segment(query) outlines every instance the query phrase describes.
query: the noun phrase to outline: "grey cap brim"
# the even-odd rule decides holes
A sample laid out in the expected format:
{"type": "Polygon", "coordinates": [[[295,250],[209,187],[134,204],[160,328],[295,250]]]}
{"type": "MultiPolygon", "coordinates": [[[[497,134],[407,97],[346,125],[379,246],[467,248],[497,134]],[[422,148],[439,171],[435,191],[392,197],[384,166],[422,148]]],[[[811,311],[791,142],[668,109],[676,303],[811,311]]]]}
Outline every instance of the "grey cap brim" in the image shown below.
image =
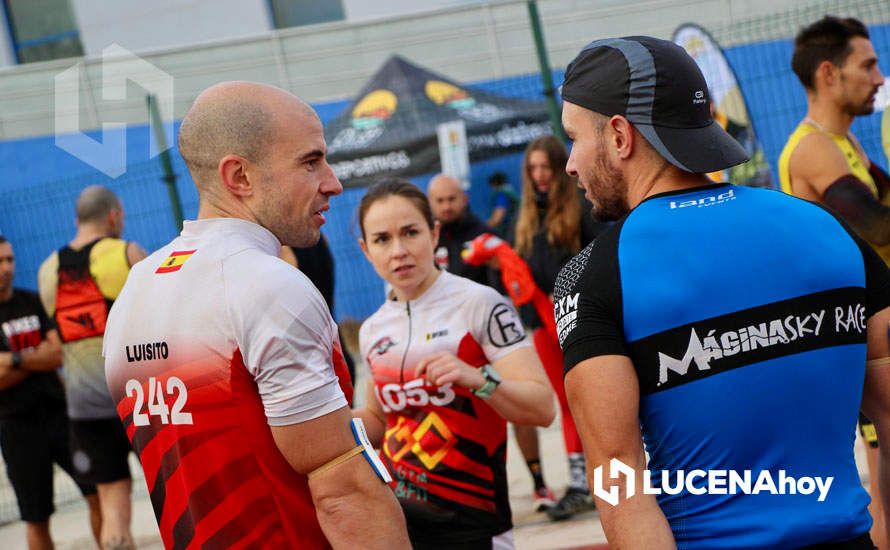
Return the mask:
{"type": "Polygon", "coordinates": [[[707,173],[720,171],[745,162],[750,158],[742,146],[715,121],[708,125],[700,128],[672,128],[648,124],[634,123],[634,125],[659,154],[676,167],[692,173],[707,173]]]}

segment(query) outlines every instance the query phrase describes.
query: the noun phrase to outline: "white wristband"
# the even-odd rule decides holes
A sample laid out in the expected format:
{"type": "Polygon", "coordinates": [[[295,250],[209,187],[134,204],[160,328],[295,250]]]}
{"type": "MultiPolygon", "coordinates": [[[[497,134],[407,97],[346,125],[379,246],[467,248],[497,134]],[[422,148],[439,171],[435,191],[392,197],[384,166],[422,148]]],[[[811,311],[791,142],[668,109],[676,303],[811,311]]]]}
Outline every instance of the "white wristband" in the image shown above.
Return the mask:
{"type": "Polygon", "coordinates": [[[375,472],[382,481],[386,483],[390,483],[392,478],[386,467],[380,459],[379,456],[371,444],[367,436],[365,428],[360,418],[352,418],[352,431],[356,441],[360,445],[364,448],[361,454],[365,457],[375,472]]]}

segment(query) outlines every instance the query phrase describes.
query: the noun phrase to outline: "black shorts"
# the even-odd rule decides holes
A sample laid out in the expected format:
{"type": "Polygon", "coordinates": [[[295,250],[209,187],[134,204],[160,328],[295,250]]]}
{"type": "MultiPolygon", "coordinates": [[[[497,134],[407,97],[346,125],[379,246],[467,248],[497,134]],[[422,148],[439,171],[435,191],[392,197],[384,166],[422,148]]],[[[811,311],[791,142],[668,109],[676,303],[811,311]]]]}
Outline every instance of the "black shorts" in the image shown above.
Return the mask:
{"type": "Polygon", "coordinates": [[[48,520],[54,511],[53,462],[57,464],[73,478],[84,495],[95,494],[95,486],[84,482],[74,471],[69,444],[69,424],[65,409],[43,410],[33,416],[7,419],[0,423],[0,443],[8,477],[14,489],[22,521],[41,522],[48,520]]]}
{"type": "Polygon", "coordinates": [[[128,459],[131,448],[129,440],[119,419],[115,418],[82,420],[70,420],[72,460],[77,474],[89,482],[99,484],[112,482],[130,478],[128,459]]]}
{"type": "Polygon", "coordinates": [[[860,432],[865,442],[872,448],[878,448],[879,446],[875,425],[865,415],[860,412],[859,417],[859,424],[860,432]]]}

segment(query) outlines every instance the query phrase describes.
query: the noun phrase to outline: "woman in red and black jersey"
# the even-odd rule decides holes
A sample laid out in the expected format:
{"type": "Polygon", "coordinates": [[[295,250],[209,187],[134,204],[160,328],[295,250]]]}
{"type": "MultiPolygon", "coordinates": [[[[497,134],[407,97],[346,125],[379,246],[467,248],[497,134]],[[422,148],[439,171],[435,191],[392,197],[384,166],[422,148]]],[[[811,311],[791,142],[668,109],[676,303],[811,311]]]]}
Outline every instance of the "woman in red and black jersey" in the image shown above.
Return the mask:
{"type": "Polygon", "coordinates": [[[393,489],[405,512],[412,544],[421,549],[456,548],[477,549],[512,548],[512,527],[506,479],[506,422],[547,426],[554,418],[553,395],[539,360],[512,305],[493,289],[436,269],[433,258],[438,232],[425,195],[411,183],[395,180],[373,186],[362,200],[359,210],[362,250],[380,276],[393,287],[388,300],[361,326],[360,347],[372,374],[366,407],[355,413],[363,419],[372,442],[380,446],[382,458],[393,473],[393,489]]]}

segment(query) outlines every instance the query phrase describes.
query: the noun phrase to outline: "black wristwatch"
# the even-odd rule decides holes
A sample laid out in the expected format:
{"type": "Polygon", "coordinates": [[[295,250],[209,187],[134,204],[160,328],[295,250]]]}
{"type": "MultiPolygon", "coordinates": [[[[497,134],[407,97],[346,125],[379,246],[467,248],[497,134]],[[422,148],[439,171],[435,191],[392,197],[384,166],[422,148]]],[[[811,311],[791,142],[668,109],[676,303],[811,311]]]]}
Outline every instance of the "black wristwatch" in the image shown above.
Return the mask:
{"type": "Polygon", "coordinates": [[[18,352],[12,352],[11,355],[12,362],[11,365],[12,370],[16,370],[20,369],[22,361],[22,355],[18,352]]]}

